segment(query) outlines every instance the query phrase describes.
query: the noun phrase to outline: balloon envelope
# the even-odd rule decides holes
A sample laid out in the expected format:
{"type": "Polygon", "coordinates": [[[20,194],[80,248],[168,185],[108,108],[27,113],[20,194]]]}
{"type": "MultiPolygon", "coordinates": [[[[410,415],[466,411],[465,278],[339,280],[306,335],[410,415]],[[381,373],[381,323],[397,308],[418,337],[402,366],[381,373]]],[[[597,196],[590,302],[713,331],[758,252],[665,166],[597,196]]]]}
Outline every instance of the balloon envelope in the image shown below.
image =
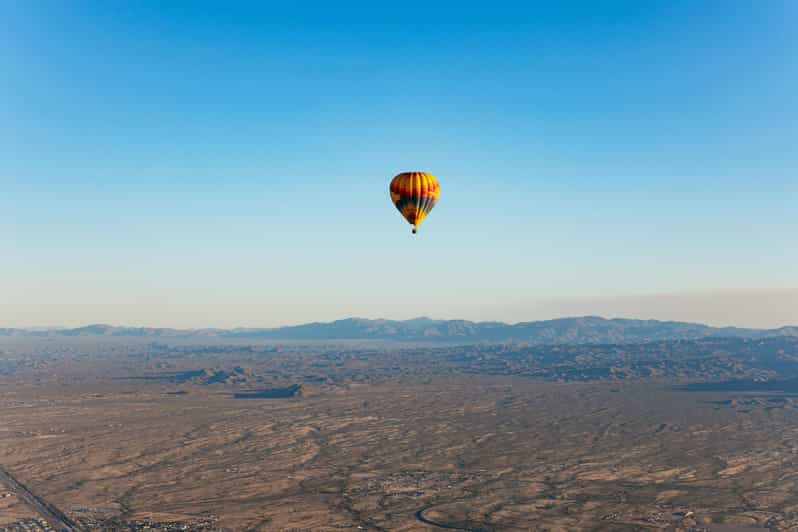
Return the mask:
{"type": "Polygon", "coordinates": [[[433,175],[423,172],[403,172],[394,177],[389,188],[392,202],[409,223],[413,225],[413,233],[415,233],[418,226],[435,206],[440,195],[440,187],[438,181],[433,175]]]}

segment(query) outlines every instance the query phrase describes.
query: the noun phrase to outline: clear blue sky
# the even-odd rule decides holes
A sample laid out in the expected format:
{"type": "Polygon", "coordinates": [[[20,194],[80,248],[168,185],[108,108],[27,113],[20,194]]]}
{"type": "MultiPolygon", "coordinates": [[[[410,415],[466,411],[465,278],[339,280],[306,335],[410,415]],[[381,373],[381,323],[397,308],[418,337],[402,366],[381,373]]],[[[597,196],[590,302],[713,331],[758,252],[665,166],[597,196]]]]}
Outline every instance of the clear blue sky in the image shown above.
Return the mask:
{"type": "MultiPolygon", "coordinates": [[[[783,306],[766,324],[797,321],[798,249],[798,1],[453,2],[45,2],[0,0],[0,250],[0,326],[101,322],[177,326],[271,325],[350,316],[406,318],[419,315],[517,320],[545,317],[550,302],[706,295],[710,300],[703,321],[763,325],[756,312],[734,314],[725,302],[712,306],[712,294],[753,293],[768,308],[783,306]],[[394,173],[417,169],[434,173],[441,182],[442,198],[415,238],[388,199],[387,185],[394,173]]],[[[643,305],[618,312],[646,317],[680,317],[643,305]]],[[[560,312],[581,313],[578,302],[560,312]]]]}

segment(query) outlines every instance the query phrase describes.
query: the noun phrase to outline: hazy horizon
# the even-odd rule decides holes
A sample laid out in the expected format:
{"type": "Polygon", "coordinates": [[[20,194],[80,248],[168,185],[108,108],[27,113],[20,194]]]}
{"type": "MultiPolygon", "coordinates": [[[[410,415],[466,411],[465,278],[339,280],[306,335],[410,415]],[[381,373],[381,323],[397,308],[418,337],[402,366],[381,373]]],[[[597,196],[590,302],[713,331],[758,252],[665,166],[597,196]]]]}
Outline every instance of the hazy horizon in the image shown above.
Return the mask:
{"type": "Polygon", "coordinates": [[[426,317],[437,320],[464,319],[477,322],[497,321],[510,324],[522,322],[593,316],[609,319],[631,319],[688,322],[720,327],[731,327],[773,329],[798,325],[798,290],[782,292],[749,292],[678,294],[663,294],[606,298],[586,298],[567,300],[549,300],[526,305],[504,313],[502,317],[492,317],[487,313],[470,313],[443,315],[431,313],[392,316],[388,314],[362,315],[331,315],[319,318],[309,318],[283,322],[265,323],[250,319],[239,322],[227,322],[222,325],[208,321],[200,324],[180,320],[162,323],[142,321],[119,321],[107,320],[71,321],[59,323],[19,323],[12,325],[6,322],[0,322],[0,327],[27,329],[45,329],[72,328],[98,324],[118,326],[187,329],[276,328],[316,322],[328,322],[350,318],[404,320],[426,317]],[[723,314],[724,307],[727,315],[735,314],[737,319],[705,319],[712,314],[723,314]]]}

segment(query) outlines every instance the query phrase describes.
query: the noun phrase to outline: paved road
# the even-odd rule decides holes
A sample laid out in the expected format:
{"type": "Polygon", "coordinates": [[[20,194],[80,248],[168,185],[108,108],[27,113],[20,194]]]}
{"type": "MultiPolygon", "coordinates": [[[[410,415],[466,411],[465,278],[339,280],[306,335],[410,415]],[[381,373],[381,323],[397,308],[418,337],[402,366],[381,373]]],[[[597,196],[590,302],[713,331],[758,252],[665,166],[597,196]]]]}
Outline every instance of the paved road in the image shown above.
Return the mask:
{"type": "Polygon", "coordinates": [[[466,529],[460,528],[443,523],[436,522],[425,517],[423,513],[431,507],[427,506],[417,511],[415,515],[418,520],[428,525],[444,529],[467,531],[471,529],[466,529]]]}
{"type": "Polygon", "coordinates": [[[25,485],[20,482],[4,468],[0,465],[0,482],[6,484],[9,490],[14,493],[17,497],[24,501],[54,528],[59,531],[80,532],[81,528],[60,510],[49,502],[31,492],[25,485]]]}

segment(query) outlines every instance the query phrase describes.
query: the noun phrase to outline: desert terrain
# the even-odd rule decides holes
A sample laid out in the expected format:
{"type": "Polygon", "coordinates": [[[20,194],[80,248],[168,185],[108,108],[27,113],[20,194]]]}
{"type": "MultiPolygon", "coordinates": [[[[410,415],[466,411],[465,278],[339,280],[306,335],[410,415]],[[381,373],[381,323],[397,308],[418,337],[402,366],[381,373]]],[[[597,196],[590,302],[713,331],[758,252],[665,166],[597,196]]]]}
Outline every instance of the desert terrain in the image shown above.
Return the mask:
{"type": "Polygon", "coordinates": [[[553,348],[510,346],[435,346],[332,342],[305,343],[157,341],[145,338],[4,338],[0,344],[0,468],[0,530],[131,530],[148,529],[235,530],[743,530],[747,528],[798,530],[798,402],[789,368],[798,349],[795,339],[698,341],[625,346],[564,346],[553,348]],[[62,522],[30,500],[31,495],[65,517],[62,522]]]}

